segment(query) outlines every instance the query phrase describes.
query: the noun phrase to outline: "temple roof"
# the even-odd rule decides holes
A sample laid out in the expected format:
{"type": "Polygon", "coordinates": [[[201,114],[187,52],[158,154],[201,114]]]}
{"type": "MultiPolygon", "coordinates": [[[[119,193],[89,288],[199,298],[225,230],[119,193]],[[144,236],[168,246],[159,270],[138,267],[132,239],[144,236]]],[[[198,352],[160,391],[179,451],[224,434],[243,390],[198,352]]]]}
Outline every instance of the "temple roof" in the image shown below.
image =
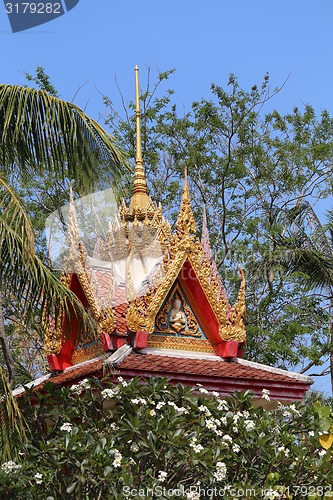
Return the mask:
{"type": "MultiPolygon", "coordinates": [[[[108,232],[104,238],[97,238],[93,254],[89,255],[80,235],[74,207],[71,200],[69,212],[68,245],[67,268],[72,271],[63,272],[62,280],[78,297],[97,323],[97,330],[83,334],[75,331],[75,318],[71,318],[71,337],[67,336],[62,316],[55,331],[51,320],[47,330],[45,348],[53,375],[47,378],[57,385],[71,384],[87,376],[103,377],[103,362],[125,378],[148,376],[164,376],[187,385],[203,384],[205,388],[225,395],[237,390],[251,389],[259,399],[263,388],[269,389],[275,398],[284,401],[301,399],[312,382],[310,378],[241,359],[246,336],[244,323],[245,311],[245,278],[239,263],[240,283],[239,293],[234,306],[230,305],[223,287],[210,245],[206,211],[204,207],[201,242],[196,235],[197,229],[191,205],[186,166],[184,178],[184,188],[175,231],[171,232],[171,225],[163,216],[161,205],[157,206],[148,195],[142,158],[141,143],[138,70],[136,66],[136,111],[137,149],[132,198],[128,207],[123,199],[115,217],[110,221],[108,232]]],[[[42,388],[44,380],[35,388],[42,388]]]]}

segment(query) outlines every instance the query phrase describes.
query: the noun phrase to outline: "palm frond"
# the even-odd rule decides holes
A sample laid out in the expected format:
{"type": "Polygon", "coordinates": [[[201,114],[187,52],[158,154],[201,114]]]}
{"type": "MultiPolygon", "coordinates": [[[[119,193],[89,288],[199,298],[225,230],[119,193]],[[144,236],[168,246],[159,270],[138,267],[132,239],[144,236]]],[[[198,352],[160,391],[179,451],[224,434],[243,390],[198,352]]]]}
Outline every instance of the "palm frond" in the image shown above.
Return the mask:
{"type": "Polygon", "coordinates": [[[62,310],[69,319],[69,314],[74,312],[81,320],[80,328],[92,330],[96,327],[95,323],[85,310],[78,298],[63,285],[61,281],[34,253],[34,246],[33,231],[30,225],[29,220],[19,200],[13,190],[9,188],[4,179],[0,176],[0,216],[0,272],[3,294],[10,297],[14,295],[17,302],[21,305],[20,309],[22,314],[26,319],[42,321],[45,316],[54,315],[57,319],[62,310]]]}
{"type": "Polygon", "coordinates": [[[12,393],[9,383],[1,367],[0,368],[0,463],[10,460],[13,460],[17,455],[17,453],[26,440],[26,435],[25,431],[24,420],[19,408],[16,400],[12,393]]]}
{"type": "Polygon", "coordinates": [[[29,166],[44,171],[46,167],[63,175],[65,165],[67,164],[70,177],[78,180],[80,185],[89,185],[94,176],[94,166],[100,163],[105,164],[113,176],[119,177],[126,166],[124,155],[117,146],[115,139],[108,133],[94,120],[90,118],[77,106],[54,96],[49,95],[46,91],[14,85],[0,84],[0,163],[7,170],[14,165],[19,165],[21,170],[29,166]]]}

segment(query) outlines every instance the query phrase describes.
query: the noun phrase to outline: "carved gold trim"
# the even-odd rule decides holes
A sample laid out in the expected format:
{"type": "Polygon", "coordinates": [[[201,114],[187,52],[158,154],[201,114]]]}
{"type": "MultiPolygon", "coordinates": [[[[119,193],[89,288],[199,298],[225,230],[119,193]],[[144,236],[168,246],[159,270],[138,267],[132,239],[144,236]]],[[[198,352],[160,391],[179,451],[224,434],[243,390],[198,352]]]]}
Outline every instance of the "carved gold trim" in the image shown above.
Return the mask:
{"type": "Polygon", "coordinates": [[[198,352],[216,353],[216,346],[213,346],[210,341],[201,339],[170,336],[155,335],[149,335],[147,343],[147,347],[155,348],[168,349],[173,349],[198,352]]]}
{"type": "Polygon", "coordinates": [[[95,358],[100,356],[104,354],[104,351],[102,347],[99,343],[96,343],[91,345],[83,347],[81,349],[74,351],[71,360],[73,365],[75,365],[95,358]]]}

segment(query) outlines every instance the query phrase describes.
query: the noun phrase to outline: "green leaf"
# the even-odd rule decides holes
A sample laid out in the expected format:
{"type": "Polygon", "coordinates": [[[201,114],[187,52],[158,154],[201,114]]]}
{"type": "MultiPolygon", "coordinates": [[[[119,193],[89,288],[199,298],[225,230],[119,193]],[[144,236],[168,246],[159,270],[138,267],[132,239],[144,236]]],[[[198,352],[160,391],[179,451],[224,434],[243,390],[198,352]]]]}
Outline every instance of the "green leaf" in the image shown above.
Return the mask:
{"type": "Polygon", "coordinates": [[[67,493],[69,493],[69,494],[73,492],[77,484],[77,481],[73,482],[66,488],[67,493]]]}

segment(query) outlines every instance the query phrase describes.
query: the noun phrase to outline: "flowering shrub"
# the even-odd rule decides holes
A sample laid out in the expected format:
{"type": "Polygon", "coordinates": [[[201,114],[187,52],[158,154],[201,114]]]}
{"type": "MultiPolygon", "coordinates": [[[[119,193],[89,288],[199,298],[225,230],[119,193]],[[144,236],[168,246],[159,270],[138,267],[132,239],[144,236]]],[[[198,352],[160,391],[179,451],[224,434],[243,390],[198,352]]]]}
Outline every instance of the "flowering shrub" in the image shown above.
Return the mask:
{"type": "MultiPolygon", "coordinates": [[[[297,404],[287,407],[280,405],[276,411],[265,411],[262,407],[254,408],[250,392],[238,393],[226,400],[221,399],[218,394],[179,386],[173,387],[164,379],[152,379],[143,386],[137,378],[128,383],[120,379],[118,384],[101,384],[99,380],[86,381],[73,387],[57,389],[50,382],[45,386],[42,394],[28,391],[21,402],[22,410],[30,430],[29,441],[15,462],[3,463],[0,468],[0,498],[48,499],[69,498],[89,499],[156,498],[208,498],[225,498],[308,498],[297,494],[306,486],[311,498],[327,498],[332,482],[331,448],[326,450],[320,445],[318,427],[315,423],[318,416],[312,404],[297,404]],[[248,492],[239,496],[238,490],[248,492]]],[[[266,390],[265,399],[270,397],[266,390]]]]}

